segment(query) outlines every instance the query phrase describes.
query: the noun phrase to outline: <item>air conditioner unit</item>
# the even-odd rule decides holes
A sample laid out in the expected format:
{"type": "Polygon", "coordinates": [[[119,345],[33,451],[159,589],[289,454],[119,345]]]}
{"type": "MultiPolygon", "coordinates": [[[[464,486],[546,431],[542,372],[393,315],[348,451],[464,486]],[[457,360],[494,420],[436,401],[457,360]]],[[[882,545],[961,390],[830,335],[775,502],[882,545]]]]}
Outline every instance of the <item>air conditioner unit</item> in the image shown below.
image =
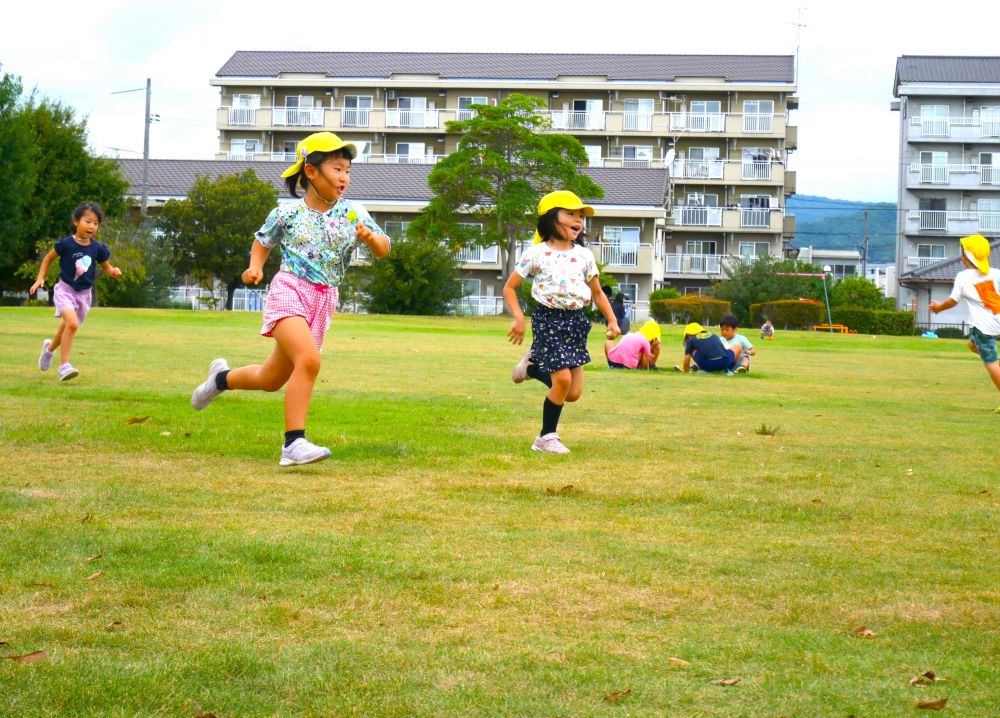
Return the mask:
{"type": "Polygon", "coordinates": [[[396,97],[396,91],[393,89],[387,89],[386,92],[386,98],[390,100],[394,100],[396,97]]]}
{"type": "Polygon", "coordinates": [[[559,92],[550,92],[550,98],[553,99],[557,99],[561,96],[559,92]]]}

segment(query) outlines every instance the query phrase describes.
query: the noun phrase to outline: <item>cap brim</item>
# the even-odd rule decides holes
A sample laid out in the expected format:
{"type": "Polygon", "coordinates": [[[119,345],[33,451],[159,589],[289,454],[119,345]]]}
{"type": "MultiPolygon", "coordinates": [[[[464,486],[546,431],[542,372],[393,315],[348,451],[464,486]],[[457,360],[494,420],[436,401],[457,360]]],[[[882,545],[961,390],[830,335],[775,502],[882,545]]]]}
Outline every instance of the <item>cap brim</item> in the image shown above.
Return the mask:
{"type": "MultiPolygon", "coordinates": [[[[356,159],[359,155],[358,147],[353,143],[349,142],[341,142],[325,147],[318,147],[314,148],[309,152],[332,152],[346,148],[351,151],[352,157],[356,159]]],[[[287,178],[299,173],[303,165],[304,161],[301,157],[296,163],[288,168],[282,173],[281,178],[287,178]]]]}

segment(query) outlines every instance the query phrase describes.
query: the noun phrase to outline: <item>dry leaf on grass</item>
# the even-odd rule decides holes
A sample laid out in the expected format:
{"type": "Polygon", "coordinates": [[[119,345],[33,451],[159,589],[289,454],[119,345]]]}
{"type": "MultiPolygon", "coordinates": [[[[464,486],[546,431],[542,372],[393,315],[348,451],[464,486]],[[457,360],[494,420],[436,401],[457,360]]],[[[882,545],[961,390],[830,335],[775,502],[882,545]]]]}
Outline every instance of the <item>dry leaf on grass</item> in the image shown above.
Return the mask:
{"type": "Polygon", "coordinates": [[[727,679],[720,679],[711,682],[715,685],[726,686],[731,686],[735,685],[740,682],[740,678],[729,678],[727,679]]]}
{"type": "Polygon", "coordinates": [[[88,562],[94,562],[102,558],[103,558],[103,554],[97,554],[97,555],[90,557],[85,560],[88,562]]]}
{"type": "Polygon", "coordinates": [[[54,584],[47,582],[32,582],[31,586],[35,587],[54,588],[54,584]]]}
{"type": "Polygon", "coordinates": [[[6,641],[0,641],[0,646],[8,646],[12,645],[8,642],[6,641]]]}
{"type": "Polygon", "coordinates": [[[625,688],[627,689],[612,692],[604,697],[604,701],[609,702],[615,702],[620,700],[632,692],[632,688],[625,688]]]}
{"type": "Polygon", "coordinates": [[[79,519],[80,523],[86,524],[92,521],[94,517],[92,513],[88,512],[83,516],[79,519]]]}
{"type": "Polygon", "coordinates": [[[948,700],[947,698],[939,698],[941,699],[925,700],[918,700],[915,706],[920,709],[937,710],[942,710],[945,706],[948,700]]]}
{"type": "Polygon", "coordinates": [[[669,663],[680,666],[687,666],[691,664],[689,662],[679,658],[671,657],[667,659],[669,663]]]}
{"type": "Polygon", "coordinates": [[[869,629],[862,625],[856,626],[851,630],[856,634],[857,637],[869,639],[874,638],[877,634],[873,631],[869,629]]]}
{"type": "Polygon", "coordinates": [[[105,626],[105,629],[110,631],[123,626],[121,621],[116,620],[109,623],[105,626]]]}
{"type": "Polygon", "coordinates": [[[933,671],[927,671],[910,679],[909,684],[912,685],[925,685],[937,682],[945,681],[946,679],[938,677],[933,671]]]}
{"type": "Polygon", "coordinates": [[[570,484],[567,484],[558,489],[547,487],[545,490],[546,495],[555,495],[571,493],[574,491],[574,485],[570,484]]]}
{"type": "Polygon", "coordinates": [[[126,425],[140,424],[146,422],[151,416],[144,416],[142,417],[131,417],[126,421],[126,425]]]}
{"type": "Polygon", "coordinates": [[[11,655],[4,657],[19,663],[26,664],[38,662],[47,658],[47,653],[44,651],[34,651],[34,652],[18,656],[11,655]]]}
{"type": "Polygon", "coordinates": [[[105,571],[99,571],[89,576],[84,579],[86,581],[91,581],[96,579],[105,573],[103,572],[105,571]]]}

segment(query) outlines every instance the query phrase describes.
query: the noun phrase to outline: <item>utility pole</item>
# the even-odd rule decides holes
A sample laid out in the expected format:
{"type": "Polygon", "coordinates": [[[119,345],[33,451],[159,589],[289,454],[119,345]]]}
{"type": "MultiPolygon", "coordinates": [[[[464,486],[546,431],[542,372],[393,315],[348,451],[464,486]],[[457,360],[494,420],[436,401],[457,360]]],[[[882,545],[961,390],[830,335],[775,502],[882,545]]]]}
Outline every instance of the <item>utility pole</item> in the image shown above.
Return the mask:
{"type": "Polygon", "coordinates": [[[140,214],[143,221],[147,218],[148,195],[148,173],[150,125],[152,121],[151,113],[151,79],[147,77],[146,84],[145,115],[144,132],[143,166],[142,189],[140,209],[140,214]]]}
{"type": "Polygon", "coordinates": [[[862,264],[861,269],[861,275],[863,278],[867,278],[867,268],[868,246],[869,239],[868,232],[868,211],[865,209],[863,216],[864,220],[863,243],[861,249],[861,260],[862,264]]]}

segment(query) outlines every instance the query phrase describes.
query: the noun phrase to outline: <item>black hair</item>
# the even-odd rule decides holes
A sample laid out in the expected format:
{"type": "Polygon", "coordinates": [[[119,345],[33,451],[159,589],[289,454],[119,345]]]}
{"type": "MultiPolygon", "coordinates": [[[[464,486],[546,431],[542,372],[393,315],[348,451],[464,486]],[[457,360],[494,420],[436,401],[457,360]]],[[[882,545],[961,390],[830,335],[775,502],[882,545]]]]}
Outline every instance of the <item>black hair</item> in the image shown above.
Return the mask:
{"type": "MultiPolygon", "coordinates": [[[[540,237],[545,241],[559,236],[556,230],[557,219],[558,213],[561,208],[556,207],[549,210],[538,218],[536,228],[540,237]]],[[[578,246],[586,246],[586,240],[588,236],[585,228],[574,241],[578,246]]]]}
{"type": "Polygon", "coordinates": [[[103,222],[104,218],[104,212],[98,203],[87,201],[79,204],[71,213],[72,221],[70,232],[73,233],[76,231],[76,223],[80,221],[87,212],[93,212],[97,218],[99,223],[103,222]]]}
{"type": "Polygon", "coordinates": [[[733,314],[727,314],[721,318],[719,323],[720,327],[728,326],[734,329],[738,328],[739,325],[737,316],[733,314]]]}
{"type": "Polygon", "coordinates": [[[305,191],[308,189],[309,181],[305,173],[305,165],[308,164],[318,168],[322,163],[329,159],[340,158],[346,159],[351,163],[354,158],[354,154],[347,146],[339,149],[327,152],[316,151],[308,154],[299,170],[296,174],[286,178],[285,183],[289,193],[294,197],[299,197],[296,190],[299,186],[305,191]]]}

